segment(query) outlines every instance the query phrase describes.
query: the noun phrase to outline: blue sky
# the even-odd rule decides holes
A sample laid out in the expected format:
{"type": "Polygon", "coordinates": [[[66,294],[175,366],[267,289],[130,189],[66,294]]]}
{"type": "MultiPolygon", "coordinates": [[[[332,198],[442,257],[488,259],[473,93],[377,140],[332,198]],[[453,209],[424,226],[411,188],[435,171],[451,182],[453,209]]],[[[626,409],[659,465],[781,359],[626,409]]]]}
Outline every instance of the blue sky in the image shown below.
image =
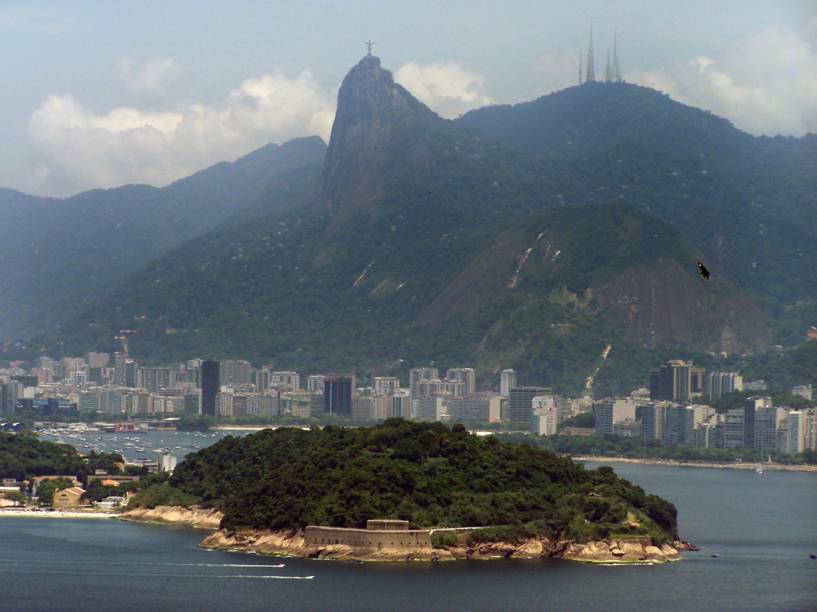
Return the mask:
{"type": "Polygon", "coordinates": [[[400,81],[441,115],[454,116],[481,104],[523,101],[574,84],[578,49],[586,47],[588,25],[595,26],[598,74],[614,28],[618,29],[623,72],[627,80],[659,88],[680,101],[713,110],[753,134],[800,134],[817,131],[817,3],[798,0],[767,2],[555,2],[516,0],[493,2],[449,0],[444,2],[184,2],[21,2],[0,0],[0,55],[4,93],[0,107],[0,185],[32,193],[62,196],[93,187],[108,187],[135,181],[161,185],[223,159],[233,159],[264,143],[314,133],[326,136],[333,116],[335,91],[346,72],[366,52],[362,42],[370,37],[377,41],[375,52],[400,81]]]}

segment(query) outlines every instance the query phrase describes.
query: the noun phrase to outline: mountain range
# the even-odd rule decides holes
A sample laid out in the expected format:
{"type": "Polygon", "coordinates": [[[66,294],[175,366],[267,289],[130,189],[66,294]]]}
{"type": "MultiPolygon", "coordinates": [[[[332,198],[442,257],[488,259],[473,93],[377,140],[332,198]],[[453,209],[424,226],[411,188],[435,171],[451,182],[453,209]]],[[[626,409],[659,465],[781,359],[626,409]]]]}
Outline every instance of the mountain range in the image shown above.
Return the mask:
{"type": "Polygon", "coordinates": [[[515,366],[525,381],[577,392],[591,379],[597,393],[625,390],[644,383],[648,367],[668,355],[762,352],[773,343],[795,344],[817,317],[814,267],[817,262],[817,138],[756,138],[709,113],[674,102],[656,91],[625,83],[586,83],[519,105],[481,108],[453,121],[440,118],[396,82],[376,57],[366,56],[344,78],[328,149],[316,138],[266,147],[230,165],[219,165],[163,189],[135,186],[86,193],[58,203],[3,191],[0,208],[10,221],[0,238],[1,257],[16,269],[1,304],[8,316],[0,330],[7,338],[14,329],[37,345],[74,354],[91,349],[115,349],[119,329],[133,329],[129,344],[136,359],[155,363],[198,356],[243,357],[278,366],[323,371],[348,368],[382,373],[422,362],[475,364],[483,374],[515,366]],[[697,260],[713,271],[710,281],[699,276],[697,260]]]}

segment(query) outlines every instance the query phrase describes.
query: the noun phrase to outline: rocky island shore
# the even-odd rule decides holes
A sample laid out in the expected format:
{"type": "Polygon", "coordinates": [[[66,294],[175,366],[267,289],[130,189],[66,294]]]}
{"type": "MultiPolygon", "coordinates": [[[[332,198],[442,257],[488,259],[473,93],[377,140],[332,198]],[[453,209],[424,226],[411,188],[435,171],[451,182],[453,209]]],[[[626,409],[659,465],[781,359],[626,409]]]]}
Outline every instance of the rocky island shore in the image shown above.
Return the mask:
{"type": "Polygon", "coordinates": [[[505,542],[491,542],[469,543],[467,537],[459,536],[457,544],[443,547],[413,548],[385,546],[377,549],[351,546],[346,544],[331,544],[316,546],[307,544],[303,531],[275,531],[253,530],[240,531],[218,530],[206,537],[200,545],[204,548],[306,558],[366,562],[432,561],[559,558],[573,561],[604,564],[659,564],[680,559],[680,550],[686,546],[679,541],[673,545],[653,546],[649,540],[618,540],[612,539],[582,544],[568,541],[552,541],[545,538],[529,538],[517,543],[505,542]]]}
{"type": "MultiPolygon", "coordinates": [[[[224,514],[215,510],[174,506],[159,506],[151,509],[141,508],[130,509],[119,516],[124,520],[213,530],[200,544],[203,548],[290,557],[367,562],[431,561],[558,558],[580,562],[606,564],[658,564],[680,559],[680,554],[688,545],[680,541],[656,547],[648,537],[621,539],[614,538],[584,543],[544,538],[528,538],[515,542],[494,541],[490,542],[471,542],[467,533],[452,534],[446,545],[415,546],[409,545],[355,546],[344,543],[320,544],[309,543],[304,530],[240,530],[218,529],[224,514]]],[[[423,530],[424,534],[431,534],[434,530],[423,530]]],[[[393,532],[397,538],[401,532],[393,532]]]]}
{"type": "Polygon", "coordinates": [[[180,506],[157,506],[152,508],[140,507],[129,509],[119,515],[120,519],[129,521],[182,526],[200,529],[219,529],[223,514],[217,510],[194,507],[188,508],[180,506]]]}

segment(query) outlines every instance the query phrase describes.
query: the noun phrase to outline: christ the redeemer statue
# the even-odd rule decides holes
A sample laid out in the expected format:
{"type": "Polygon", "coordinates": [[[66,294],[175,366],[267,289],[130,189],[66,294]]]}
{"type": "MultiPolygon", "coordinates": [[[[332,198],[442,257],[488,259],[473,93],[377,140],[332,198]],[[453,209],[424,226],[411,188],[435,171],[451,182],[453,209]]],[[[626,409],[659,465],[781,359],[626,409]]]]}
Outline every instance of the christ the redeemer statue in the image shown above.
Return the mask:
{"type": "Polygon", "coordinates": [[[369,40],[364,42],[364,43],[367,47],[367,56],[371,56],[372,54],[372,48],[375,43],[375,41],[369,40]]]}

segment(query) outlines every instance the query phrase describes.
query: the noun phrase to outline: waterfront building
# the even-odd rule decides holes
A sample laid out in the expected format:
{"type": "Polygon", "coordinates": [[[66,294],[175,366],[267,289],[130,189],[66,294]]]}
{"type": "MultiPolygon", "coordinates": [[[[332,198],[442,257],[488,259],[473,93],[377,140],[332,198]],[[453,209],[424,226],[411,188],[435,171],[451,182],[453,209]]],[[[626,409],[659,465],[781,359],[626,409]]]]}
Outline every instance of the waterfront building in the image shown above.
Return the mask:
{"type": "Polygon", "coordinates": [[[500,374],[500,395],[509,398],[510,396],[510,389],[517,387],[517,374],[515,370],[511,369],[503,369],[500,374]]]}
{"type": "Polygon", "coordinates": [[[744,409],[737,408],[729,410],[724,414],[723,431],[723,448],[736,448],[744,446],[745,442],[745,423],[744,421],[745,413],[744,409]]]}
{"type": "Polygon", "coordinates": [[[656,368],[650,370],[650,400],[664,400],[682,402],[688,401],[692,396],[692,376],[693,366],[691,361],[672,360],[656,368]]]}
{"type": "Polygon", "coordinates": [[[352,392],[355,387],[354,374],[351,375],[335,375],[327,377],[324,382],[324,413],[331,415],[352,416],[352,392]]]}
{"type": "MultiPolygon", "coordinates": [[[[778,440],[778,431],[783,423],[785,416],[785,411],[781,408],[770,407],[759,408],[755,411],[754,418],[754,425],[753,448],[768,451],[773,451],[780,447],[780,443],[778,440]]],[[[746,426],[748,429],[748,422],[746,426]]]]}
{"type": "Polygon", "coordinates": [[[230,417],[234,416],[234,394],[232,390],[228,388],[222,388],[216,396],[216,415],[222,417],[230,417]]]}
{"type": "Polygon", "coordinates": [[[216,397],[219,391],[220,369],[219,362],[211,360],[204,360],[201,366],[201,387],[202,391],[201,410],[201,414],[209,416],[215,416],[218,414],[216,404],[216,397]]]}
{"type": "Polygon", "coordinates": [[[510,422],[529,428],[533,411],[533,398],[539,396],[547,395],[552,397],[552,392],[551,388],[531,386],[523,386],[510,389],[510,422]]]}
{"type": "Polygon", "coordinates": [[[252,384],[252,366],[247,360],[241,360],[228,359],[219,361],[219,385],[233,387],[248,386],[252,384]]]}
{"type": "MultiPolygon", "coordinates": [[[[756,444],[756,417],[758,410],[772,406],[772,400],[768,397],[761,397],[757,398],[749,398],[744,401],[744,437],[742,445],[746,448],[759,448],[756,444]]],[[[766,436],[769,432],[764,432],[766,436]]]]}
{"type": "Polygon", "coordinates": [[[671,405],[665,402],[652,402],[641,407],[641,420],[642,436],[644,440],[661,440],[663,437],[663,433],[666,409],[671,405]]]}
{"type": "Polygon", "coordinates": [[[184,413],[189,414],[201,414],[201,393],[199,390],[198,392],[185,394],[183,402],[184,409],[184,413]]]}
{"type": "Polygon", "coordinates": [[[100,412],[99,401],[99,395],[95,392],[88,392],[79,394],[78,409],[79,414],[91,414],[100,412]]]}
{"type": "Polygon", "coordinates": [[[720,435],[721,429],[718,424],[718,414],[713,414],[697,426],[693,432],[693,439],[692,443],[697,447],[702,448],[718,448],[723,446],[720,440],[720,435]]]}
{"type": "Polygon", "coordinates": [[[77,486],[55,491],[52,498],[52,509],[68,509],[80,507],[82,506],[82,498],[85,494],[85,490],[78,486],[77,486]]]}
{"type": "Polygon", "coordinates": [[[609,398],[594,403],[593,407],[595,418],[595,430],[598,435],[608,435],[621,432],[628,429],[627,433],[632,435],[632,427],[635,422],[636,412],[636,407],[635,402],[628,398],[622,399],[613,399],[609,398]]]}
{"type": "Polygon", "coordinates": [[[806,449],[807,431],[807,420],[805,411],[794,410],[786,413],[786,438],[784,452],[791,454],[802,453],[806,449]]]}

